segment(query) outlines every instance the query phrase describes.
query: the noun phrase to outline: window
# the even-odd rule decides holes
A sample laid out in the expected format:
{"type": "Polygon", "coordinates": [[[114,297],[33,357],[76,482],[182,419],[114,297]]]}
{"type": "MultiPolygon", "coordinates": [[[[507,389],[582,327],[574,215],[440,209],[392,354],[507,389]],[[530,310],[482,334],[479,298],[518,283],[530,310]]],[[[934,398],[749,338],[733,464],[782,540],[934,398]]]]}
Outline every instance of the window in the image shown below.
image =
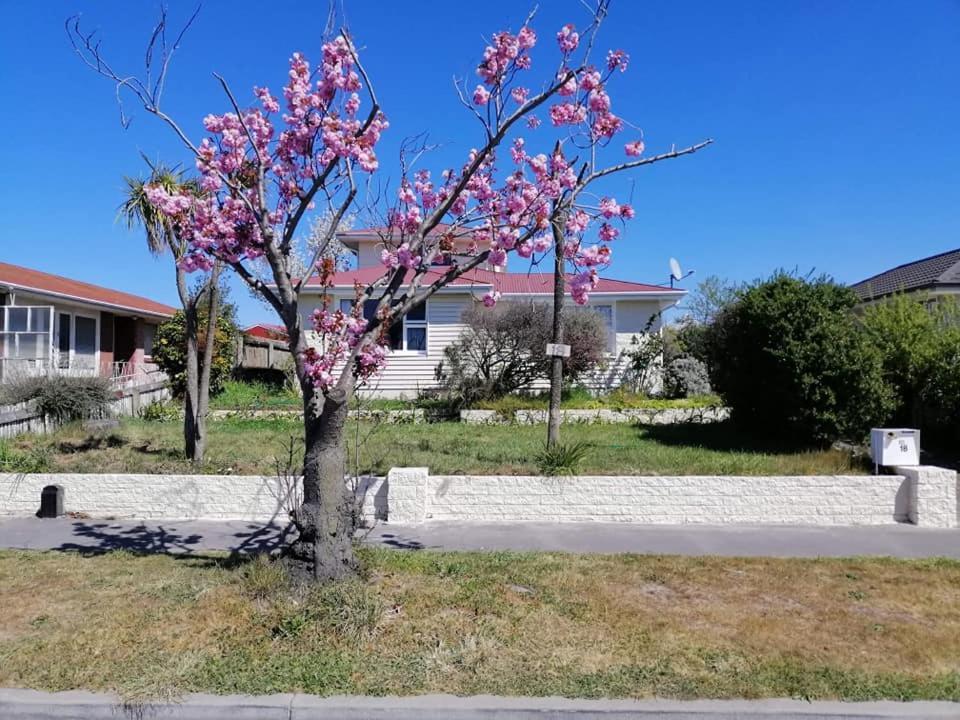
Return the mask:
{"type": "Polygon", "coordinates": [[[607,334],[608,348],[612,353],[616,348],[616,336],[614,324],[614,314],[613,305],[594,305],[590,307],[599,314],[603,318],[607,334]]]}
{"type": "MultiPolygon", "coordinates": [[[[51,306],[1,306],[0,311],[0,360],[23,361],[31,365],[41,364],[49,358],[51,347],[50,321],[52,310],[51,306]]],[[[4,370],[0,366],[0,373],[4,370]]]]}
{"type": "Polygon", "coordinates": [[[156,327],[155,325],[149,324],[143,324],[143,345],[144,355],[151,358],[153,349],[156,327]]]}
{"type": "Polygon", "coordinates": [[[74,320],[74,360],[77,367],[91,368],[96,367],[97,339],[97,322],[95,318],[75,315],[74,320]]]}
{"type": "Polygon", "coordinates": [[[57,366],[62,369],[69,368],[70,362],[71,328],[72,316],[67,313],[60,313],[58,316],[58,349],[59,353],[57,366]]]}
{"type": "MultiPolygon", "coordinates": [[[[390,350],[427,353],[427,337],[426,302],[424,304],[411,311],[400,321],[393,324],[389,330],[390,350]]],[[[373,319],[379,300],[365,300],[363,316],[368,320],[373,319]]],[[[352,311],[353,301],[346,299],[340,299],[340,310],[348,314],[352,311]]]]}

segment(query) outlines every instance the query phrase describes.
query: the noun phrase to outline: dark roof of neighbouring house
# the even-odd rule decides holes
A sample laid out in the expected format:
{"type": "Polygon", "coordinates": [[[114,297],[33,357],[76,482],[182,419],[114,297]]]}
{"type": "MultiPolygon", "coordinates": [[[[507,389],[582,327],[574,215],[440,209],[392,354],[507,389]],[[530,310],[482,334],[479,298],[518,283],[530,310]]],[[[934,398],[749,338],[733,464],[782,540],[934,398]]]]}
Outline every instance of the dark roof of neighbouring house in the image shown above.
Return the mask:
{"type": "Polygon", "coordinates": [[[895,267],[854,284],[851,287],[863,301],[871,300],[898,292],[926,289],[932,290],[942,286],[960,285],[960,248],[895,267]]]}
{"type": "Polygon", "coordinates": [[[162,317],[172,317],[177,310],[172,307],[143,297],[32,269],[0,262],[0,288],[7,287],[25,292],[46,295],[104,306],[138,314],[162,317]]]}
{"type": "MultiPolygon", "coordinates": [[[[494,287],[504,294],[552,295],[553,279],[552,273],[523,273],[495,272],[477,267],[449,284],[454,287],[472,287],[485,288],[494,287]]],[[[590,292],[595,293],[681,296],[686,292],[681,289],[607,278],[600,278],[598,286],[590,292]]],[[[365,286],[378,280],[383,277],[385,270],[383,266],[371,266],[346,271],[335,274],[332,279],[332,287],[354,287],[355,283],[365,286]]],[[[423,281],[427,285],[443,275],[447,268],[442,265],[428,270],[423,281]]],[[[308,282],[308,286],[320,286],[320,280],[315,276],[308,282]]],[[[567,275],[568,282],[572,276],[567,275]]]]}

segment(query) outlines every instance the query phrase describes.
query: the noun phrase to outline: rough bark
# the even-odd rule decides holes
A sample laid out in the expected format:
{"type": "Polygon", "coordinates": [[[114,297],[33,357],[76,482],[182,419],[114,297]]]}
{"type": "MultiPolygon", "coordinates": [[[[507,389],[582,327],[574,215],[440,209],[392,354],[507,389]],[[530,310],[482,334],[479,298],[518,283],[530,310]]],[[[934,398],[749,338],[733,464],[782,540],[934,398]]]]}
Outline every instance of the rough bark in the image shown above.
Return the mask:
{"type": "Polygon", "coordinates": [[[194,436],[193,451],[189,456],[192,462],[199,463],[203,461],[207,440],[207,418],[209,407],[210,382],[220,307],[219,279],[221,265],[218,261],[214,266],[208,284],[207,330],[204,345],[202,362],[199,363],[199,375],[196,394],[195,415],[193,423],[194,436]]]}
{"type": "Polygon", "coordinates": [[[299,535],[286,551],[286,563],[296,577],[321,582],[339,580],[355,575],[358,567],[353,547],[355,515],[353,509],[354,499],[348,489],[345,479],[346,462],[345,435],[353,386],[335,388],[322,399],[317,396],[309,383],[304,383],[305,448],[302,505],[291,515],[299,535]]]}

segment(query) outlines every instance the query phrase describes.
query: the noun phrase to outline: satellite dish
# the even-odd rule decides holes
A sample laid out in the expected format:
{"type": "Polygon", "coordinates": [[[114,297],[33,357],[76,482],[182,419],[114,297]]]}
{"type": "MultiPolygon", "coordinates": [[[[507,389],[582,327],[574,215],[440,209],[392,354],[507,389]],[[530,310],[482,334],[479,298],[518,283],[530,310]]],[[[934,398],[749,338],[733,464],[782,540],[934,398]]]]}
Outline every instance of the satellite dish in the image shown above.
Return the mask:
{"type": "Polygon", "coordinates": [[[671,257],[669,260],[670,274],[670,287],[673,288],[674,282],[682,280],[688,277],[695,272],[691,270],[684,274],[679,263],[676,259],[671,257]]]}
{"type": "Polygon", "coordinates": [[[679,263],[676,259],[671,257],[669,260],[669,265],[671,273],[671,277],[675,280],[680,281],[683,277],[681,267],[679,263]]]}

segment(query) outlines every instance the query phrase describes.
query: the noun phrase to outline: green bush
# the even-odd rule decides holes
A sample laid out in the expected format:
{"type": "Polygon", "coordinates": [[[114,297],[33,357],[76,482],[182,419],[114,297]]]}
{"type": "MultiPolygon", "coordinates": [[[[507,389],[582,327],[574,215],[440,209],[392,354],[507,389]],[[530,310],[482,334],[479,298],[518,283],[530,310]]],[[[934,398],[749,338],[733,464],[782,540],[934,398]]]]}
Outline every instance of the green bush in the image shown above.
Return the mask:
{"type": "MultiPolygon", "coordinates": [[[[157,364],[171,379],[171,389],[176,397],[183,397],[186,390],[186,323],[183,311],[177,311],[174,317],[158,327],[153,350],[153,359],[157,364]]],[[[235,346],[237,329],[230,312],[226,312],[218,317],[210,379],[210,395],[214,396],[221,392],[232,371],[235,358],[235,346]]],[[[206,319],[202,316],[198,336],[198,360],[202,362],[203,350],[206,340],[206,319]]]]}
{"type": "Polygon", "coordinates": [[[871,426],[886,419],[893,405],[892,393],[884,381],[881,354],[860,330],[851,310],[858,301],[852,291],[824,277],[809,281],[780,272],[741,291],[736,301],[721,310],[710,327],[711,376],[713,387],[731,408],[735,423],[762,437],[788,440],[801,444],[825,444],[841,438],[860,440],[871,426]]]}
{"type": "Polygon", "coordinates": [[[865,308],[862,319],[864,333],[881,354],[885,380],[893,392],[895,403],[890,420],[891,424],[921,427],[927,436],[946,441],[957,439],[957,423],[960,418],[960,309],[952,298],[942,298],[936,301],[924,296],[910,295],[895,295],[865,308]]]}
{"type": "Polygon", "coordinates": [[[42,473],[50,470],[50,455],[41,448],[37,447],[24,452],[16,450],[6,441],[0,439],[0,473],[42,473]]]}
{"type": "Polygon", "coordinates": [[[34,400],[38,411],[47,418],[59,422],[65,422],[100,417],[106,413],[114,396],[108,379],[99,377],[72,377],[56,375],[27,377],[5,383],[0,391],[0,404],[14,404],[34,400]]]}
{"type": "Polygon", "coordinates": [[[171,402],[161,401],[155,401],[140,410],[139,415],[143,420],[150,422],[177,422],[181,417],[181,412],[179,407],[175,404],[171,402]]]}

